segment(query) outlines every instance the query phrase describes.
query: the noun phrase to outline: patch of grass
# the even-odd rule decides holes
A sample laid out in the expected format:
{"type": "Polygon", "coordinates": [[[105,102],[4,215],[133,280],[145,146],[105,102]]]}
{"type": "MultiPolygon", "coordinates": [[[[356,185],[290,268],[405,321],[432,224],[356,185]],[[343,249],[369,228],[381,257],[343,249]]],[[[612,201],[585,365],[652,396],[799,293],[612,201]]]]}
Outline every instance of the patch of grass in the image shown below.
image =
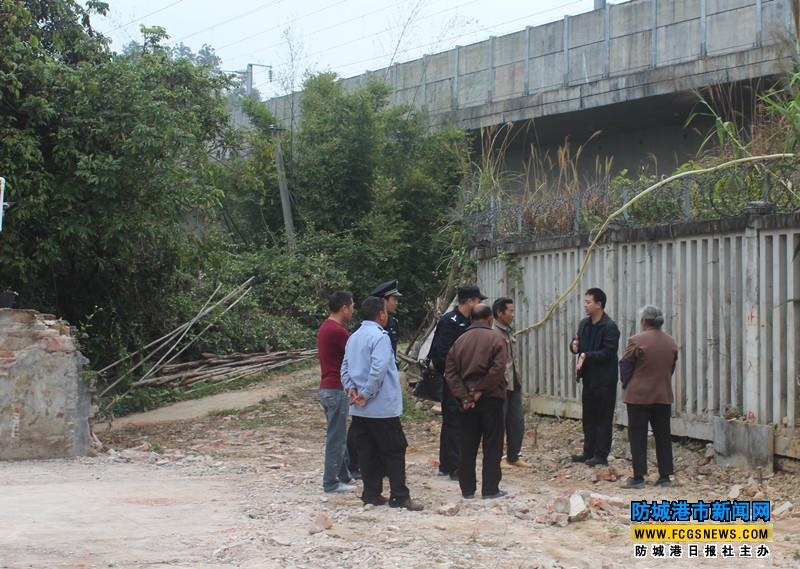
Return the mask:
{"type": "Polygon", "coordinates": [[[403,412],[402,419],[415,422],[427,419],[427,415],[425,411],[418,406],[416,400],[403,389],[403,412]]]}
{"type": "Polygon", "coordinates": [[[163,448],[161,444],[157,442],[152,442],[150,445],[150,450],[158,454],[163,454],[163,448]]]}

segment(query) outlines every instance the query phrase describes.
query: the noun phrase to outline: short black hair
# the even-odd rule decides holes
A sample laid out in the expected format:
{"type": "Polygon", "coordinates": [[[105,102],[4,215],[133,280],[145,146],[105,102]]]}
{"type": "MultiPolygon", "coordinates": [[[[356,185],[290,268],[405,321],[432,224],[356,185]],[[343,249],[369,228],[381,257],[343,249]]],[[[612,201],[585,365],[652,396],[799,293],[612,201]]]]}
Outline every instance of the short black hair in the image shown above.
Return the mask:
{"type": "Polygon", "coordinates": [[[369,296],[361,303],[360,310],[360,315],[362,320],[377,321],[380,313],[386,311],[384,298],[369,296]]]}
{"type": "Polygon", "coordinates": [[[491,317],[492,313],[492,309],[488,305],[481,303],[474,305],[471,311],[471,319],[474,321],[482,321],[487,320],[491,317]]]}
{"type": "Polygon", "coordinates": [[[329,296],[328,301],[328,305],[329,309],[332,314],[338,312],[341,308],[350,304],[353,302],[353,296],[351,292],[341,290],[343,291],[336,291],[329,296]]]}
{"type": "Polygon", "coordinates": [[[501,313],[506,311],[509,305],[513,305],[514,303],[512,299],[507,297],[501,297],[496,299],[492,306],[492,311],[495,318],[501,313]]]}
{"type": "Polygon", "coordinates": [[[599,303],[604,310],[607,300],[607,296],[605,292],[599,288],[589,288],[585,293],[585,295],[593,296],[592,297],[594,301],[599,303]]]}

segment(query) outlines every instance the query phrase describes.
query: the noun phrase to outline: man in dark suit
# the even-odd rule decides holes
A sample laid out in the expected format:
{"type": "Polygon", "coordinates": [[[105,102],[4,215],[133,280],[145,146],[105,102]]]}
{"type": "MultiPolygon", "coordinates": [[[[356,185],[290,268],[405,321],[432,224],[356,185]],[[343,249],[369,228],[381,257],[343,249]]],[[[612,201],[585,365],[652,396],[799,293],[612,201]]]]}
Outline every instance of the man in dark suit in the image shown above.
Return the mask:
{"type": "Polygon", "coordinates": [[[584,437],[583,453],[571,456],[572,462],[584,462],[587,466],[607,465],[607,459],[611,449],[613,421],[616,398],[616,386],[618,379],[618,349],[620,333],[616,324],[605,312],[607,296],[600,288],[590,288],[584,295],[584,310],[587,315],[580,323],[577,332],[570,345],[571,352],[579,356],[576,364],[577,380],[583,382],[582,397],[582,418],[584,437]]]}

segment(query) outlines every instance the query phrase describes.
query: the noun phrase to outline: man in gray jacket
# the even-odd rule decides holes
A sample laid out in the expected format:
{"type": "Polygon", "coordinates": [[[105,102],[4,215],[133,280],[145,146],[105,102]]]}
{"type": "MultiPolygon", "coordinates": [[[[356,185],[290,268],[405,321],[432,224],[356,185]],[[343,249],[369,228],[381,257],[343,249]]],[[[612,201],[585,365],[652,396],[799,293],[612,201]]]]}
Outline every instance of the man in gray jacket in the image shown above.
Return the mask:
{"type": "Polygon", "coordinates": [[[507,391],[503,411],[506,436],[506,459],[503,464],[518,467],[530,467],[530,465],[521,459],[521,448],[525,429],[522,399],[522,386],[517,363],[516,340],[511,326],[514,318],[515,310],[512,298],[500,297],[494,302],[492,307],[494,319],[493,328],[504,341],[508,349],[508,358],[505,373],[507,391]]]}

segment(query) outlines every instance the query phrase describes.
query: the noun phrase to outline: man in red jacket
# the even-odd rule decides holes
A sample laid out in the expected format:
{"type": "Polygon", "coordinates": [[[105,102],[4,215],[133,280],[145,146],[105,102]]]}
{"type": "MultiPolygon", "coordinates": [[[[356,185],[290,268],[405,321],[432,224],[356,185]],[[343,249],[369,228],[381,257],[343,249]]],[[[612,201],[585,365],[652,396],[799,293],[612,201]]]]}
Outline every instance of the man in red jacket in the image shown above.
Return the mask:
{"type": "Polygon", "coordinates": [[[447,354],[445,378],[453,396],[461,403],[463,410],[461,418],[461,446],[459,472],[459,482],[463,498],[474,499],[476,488],[475,464],[479,445],[483,442],[482,499],[501,498],[507,494],[498,488],[502,476],[500,463],[503,447],[503,406],[506,395],[506,380],[505,375],[508,351],[505,341],[492,329],[492,309],[484,304],[478,304],[472,309],[470,326],[458,339],[447,354]]]}
{"type": "Polygon", "coordinates": [[[327,417],[327,431],[323,480],[323,490],[327,493],[351,492],[355,490],[355,486],[348,484],[350,477],[346,456],[346,439],[349,399],[342,385],[340,372],[349,333],[345,326],[352,318],[353,310],[353,300],[352,293],[345,291],[336,291],[329,298],[329,316],[320,326],[317,336],[318,358],[320,363],[321,377],[319,396],[327,417]]]}

